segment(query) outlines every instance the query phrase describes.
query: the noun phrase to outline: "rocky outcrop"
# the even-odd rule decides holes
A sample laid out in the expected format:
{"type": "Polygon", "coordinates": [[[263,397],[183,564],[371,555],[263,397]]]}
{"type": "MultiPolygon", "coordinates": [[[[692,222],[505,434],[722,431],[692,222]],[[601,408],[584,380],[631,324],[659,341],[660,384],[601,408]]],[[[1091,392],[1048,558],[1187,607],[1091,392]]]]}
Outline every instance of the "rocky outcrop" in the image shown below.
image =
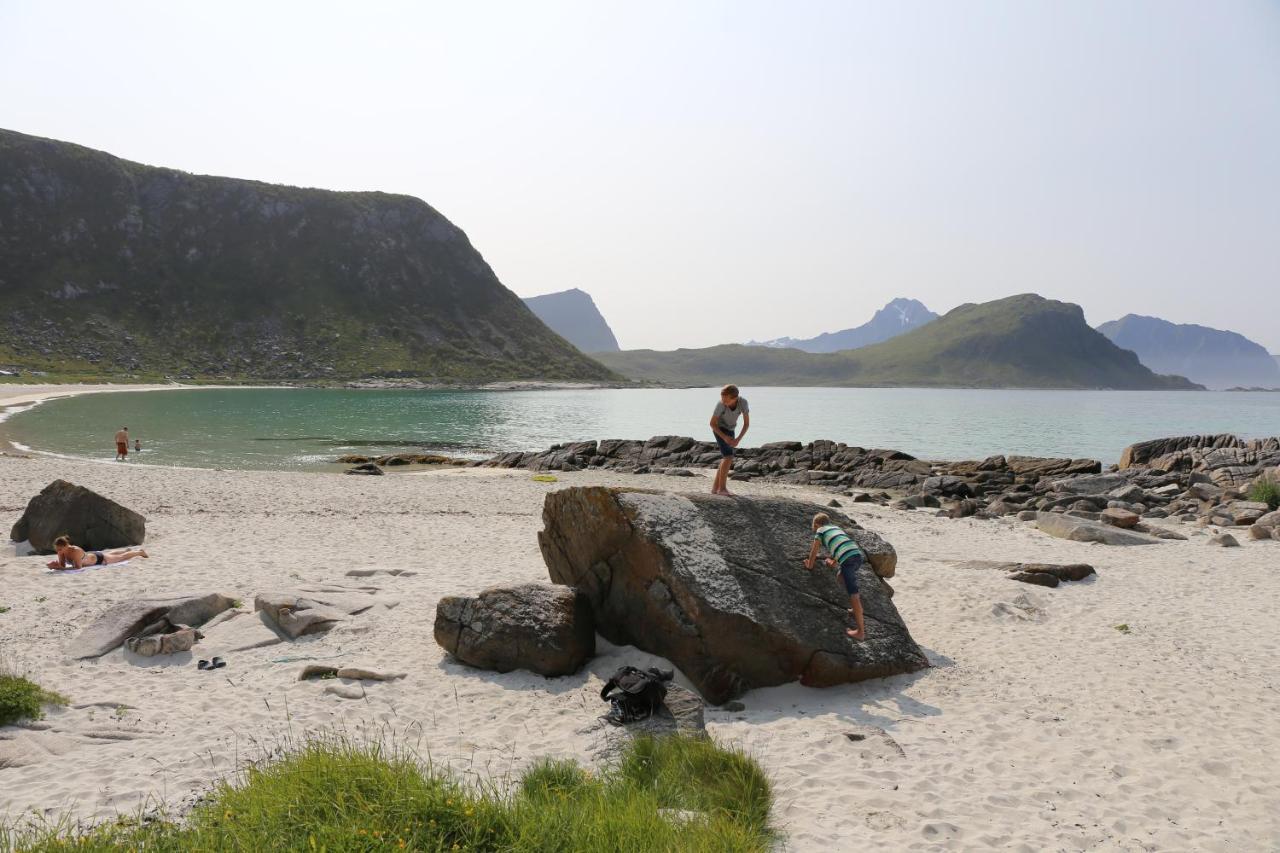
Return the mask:
{"type": "Polygon", "coordinates": [[[67,645],[66,653],[73,659],[96,658],[120,646],[129,638],[142,635],[147,628],[163,621],[175,626],[199,627],[220,613],[231,608],[234,602],[231,598],[213,592],[197,595],[186,595],[163,598],[128,601],[112,606],[100,615],[67,645]]]}
{"type": "Polygon", "coordinates": [[[436,642],[457,659],[474,667],[502,672],[522,669],[550,677],[569,675],[579,670],[595,654],[595,632],[591,608],[585,597],[571,587],[532,583],[509,587],[492,587],[473,597],[449,596],[437,603],[434,632],[436,642]]]}
{"type": "Polygon", "coordinates": [[[1012,580],[1053,588],[1064,582],[1080,581],[1097,573],[1092,566],[1085,564],[1050,564],[976,560],[956,563],[956,568],[1002,571],[1012,580]]]}
{"type": "Polygon", "coordinates": [[[62,535],[68,535],[73,543],[87,550],[99,550],[141,545],[145,538],[145,517],[84,487],[62,480],[56,480],[31,499],[23,515],[12,528],[10,538],[14,541],[28,541],[35,551],[42,554],[53,553],[53,540],[62,535]]]}
{"type": "Polygon", "coordinates": [[[830,570],[805,571],[802,564],[812,539],[810,520],[822,507],[791,500],[685,495],[592,487],[554,491],[545,498],[540,544],[552,581],[577,587],[591,604],[598,632],[616,644],[629,644],[671,660],[709,701],[719,705],[749,689],[792,682],[826,686],[918,670],[929,665],[899,615],[877,573],[891,573],[897,560],[891,545],[833,509],[824,510],[860,544],[877,570],[865,565],[859,578],[869,636],[860,643],[846,637],[848,597],[830,570]]]}

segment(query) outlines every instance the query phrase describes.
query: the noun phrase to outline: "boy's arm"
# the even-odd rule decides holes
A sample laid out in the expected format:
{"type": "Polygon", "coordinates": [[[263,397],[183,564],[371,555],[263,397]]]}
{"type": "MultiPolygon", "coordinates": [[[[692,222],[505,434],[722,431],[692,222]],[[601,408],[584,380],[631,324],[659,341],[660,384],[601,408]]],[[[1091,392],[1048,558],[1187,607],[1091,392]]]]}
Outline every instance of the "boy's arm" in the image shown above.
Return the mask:
{"type": "Polygon", "coordinates": [[[743,412],[743,428],[741,432],[732,442],[733,446],[737,447],[738,445],[745,436],[750,426],[750,416],[748,412],[743,412]]]}
{"type": "Polygon", "coordinates": [[[819,541],[815,538],[812,543],[809,555],[804,564],[806,569],[812,570],[814,566],[820,547],[819,541]]]}
{"type": "Polygon", "coordinates": [[[717,416],[713,414],[710,423],[713,433],[726,442],[732,444],[733,440],[720,429],[717,416]]]}

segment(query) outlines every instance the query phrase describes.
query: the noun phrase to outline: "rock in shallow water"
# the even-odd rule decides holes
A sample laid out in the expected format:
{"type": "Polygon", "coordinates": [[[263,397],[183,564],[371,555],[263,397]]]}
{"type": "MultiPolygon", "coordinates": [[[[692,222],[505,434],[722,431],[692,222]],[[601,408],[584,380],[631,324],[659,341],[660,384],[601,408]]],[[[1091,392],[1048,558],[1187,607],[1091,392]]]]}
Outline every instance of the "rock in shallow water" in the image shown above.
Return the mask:
{"type": "Polygon", "coordinates": [[[578,587],[592,604],[597,630],[613,643],[628,644],[672,660],[710,702],[720,704],[750,689],[796,681],[825,686],[914,671],[929,665],[892,603],[888,589],[876,575],[891,576],[897,559],[891,545],[834,510],[827,511],[858,542],[870,560],[858,575],[869,638],[859,643],[846,637],[848,597],[834,572],[821,566],[809,573],[802,565],[812,539],[810,520],[821,507],[792,500],[684,495],[589,487],[553,491],[545,500],[540,543],[552,580],[578,587]]]}

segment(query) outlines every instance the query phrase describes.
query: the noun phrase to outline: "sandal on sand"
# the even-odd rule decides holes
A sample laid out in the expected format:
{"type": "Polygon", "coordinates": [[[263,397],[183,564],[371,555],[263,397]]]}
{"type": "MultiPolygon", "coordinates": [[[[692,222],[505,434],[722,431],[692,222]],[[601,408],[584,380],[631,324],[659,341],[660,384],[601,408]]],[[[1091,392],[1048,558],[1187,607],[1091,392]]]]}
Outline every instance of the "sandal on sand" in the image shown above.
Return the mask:
{"type": "Polygon", "coordinates": [[[225,660],[220,657],[214,656],[210,662],[209,669],[216,669],[224,667],[227,665],[225,660]]]}
{"type": "Polygon", "coordinates": [[[202,659],[198,661],[197,668],[199,670],[206,670],[211,668],[209,660],[202,659]]]}

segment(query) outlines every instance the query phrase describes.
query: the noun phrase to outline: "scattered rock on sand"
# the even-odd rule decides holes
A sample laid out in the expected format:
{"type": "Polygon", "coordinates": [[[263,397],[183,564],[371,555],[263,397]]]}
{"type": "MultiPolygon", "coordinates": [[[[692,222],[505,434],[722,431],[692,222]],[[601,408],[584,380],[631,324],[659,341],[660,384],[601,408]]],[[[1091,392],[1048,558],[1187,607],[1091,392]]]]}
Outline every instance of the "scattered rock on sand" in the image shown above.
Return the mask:
{"type": "Polygon", "coordinates": [[[350,475],[372,475],[377,476],[385,473],[379,466],[371,462],[360,464],[348,469],[344,473],[350,475]]]}
{"type": "Polygon", "coordinates": [[[1079,581],[1096,573],[1094,568],[1087,564],[1055,564],[975,560],[956,562],[956,568],[968,569],[992,570],[1006,572],[1011,579],[1042,586],[1053,588],[1063,581],[1079,581]]]}
{"type": "Polygon", "coordinates": [[[1118,507],[1109,507],[1101,511],[1100,518],[1103,523],[1126,529],[1131,529],[1140,522],[1140,517],[1137,513],[1118,507]]]}
{"type": "MultiPolygon", "coordinates": [[[[858,643],[846,637],[848,597],[830,571],[805,572],[801,564],[809,549],[814,505],[791,500],[657,493],[595,487],[575,487],[548,494],[544,502],[544,529],[538,537],[552,580],[577,586],[592,604],[597,630],[613,643],[633,645],[675,663],[709,701],[719,705],[753,688],[800,681],[813,686],[826,686],[914,671],[929,665],[911,636],[876,573],[865,565],[859,575],[869,637],[858,643]]],[[[832,520],[846,528],[870,559],[891,573],[897,557],[891,545],[833,509],[832,520]]]]}
{"type": "Polygon", "coordinates": [[[1206,544],[1222,547],[1239,547],[1239,543],[1234,536],[1228,533],[1222,533],[1211,537],[1206,544]]]}
{"type": "Polygon", "coordinates": [[[13,527],[9,537],[14,541],[29,540],[33,549],[42,554],[54,553],[53,542],[60,535],[68,535],[75,544],[87,550],[99,550],[141,545],[145,538],[145,517],[84,487],[62,480],[56,480],[30,500],[23,515],[13,527]]]}
{"type": "Polygon", "coordinates": [[[99,616],[68,645],[66,652],[73,660],[98,657],[122,645],[126,639],[138,635],[146,628],[162,620],[168,620],[170,624],[197,627],[209,621],[212,617],[232,607],[232,598],[215,593],[200,595],[175,596],[170,598],[134,600],[114,605],[99,616]]]}
{"type": "Polygon", "coordinates": [[[1158,544],[1162,541],[1155,536],[1122,529],[1105,524],[1060,513],[1041,512],[1036,515],[1037,527],[1049,535],[1073,541],[1098,543],[1120,546],[1158,544]]]}
{"type": "Polygon", "coordinates": [[[458,660],[475,667],[503,672],[522,669],[550,677],[568,675],[577,671],[595,654],[595,632],[591,609],[586,599],[571,587],[533,583],[507,587],[491,587],[475,597],[452,596],[441,599],[437,605],[434,629],[435,641],[458,660]]]}

